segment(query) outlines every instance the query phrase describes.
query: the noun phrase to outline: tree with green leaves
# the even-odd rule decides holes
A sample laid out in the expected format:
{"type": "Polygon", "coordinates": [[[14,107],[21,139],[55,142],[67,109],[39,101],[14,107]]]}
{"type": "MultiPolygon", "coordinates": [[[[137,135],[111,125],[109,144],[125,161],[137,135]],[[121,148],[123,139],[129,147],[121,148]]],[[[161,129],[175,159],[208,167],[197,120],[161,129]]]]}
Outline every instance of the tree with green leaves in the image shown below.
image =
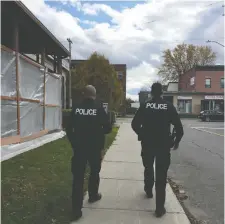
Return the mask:
{"type": "Polygon", "coordinates": [[[123,93],[122,86],[117,76],[117,74],[114,68],[110,63],[108,59],[103,55],[94,52],[87,60],[77,65],[75,70],[72,70],[72,88],[82,91],[83,88],[87,85],[92,85],[96,87],[97,91],[97,97],[100,101],[109,103],[109,110],[116,110],[121,106],[122,102],[123,93]]]}
{"type": "Polygon", "coordinates": [[[160,75],[163,81],[163,82],[174,81],[178,81],[181,76],[186,72],[195,66],[197,66],[214,65],[216,60],[216,53],[212,51],[211,47],[207,46],[197,46],[190,44],[181,44],[176,46],[173,50],[168,49],[163,52],[163,59],[164,61],[162,65],[159,69],[158,75],[160,75]]]}

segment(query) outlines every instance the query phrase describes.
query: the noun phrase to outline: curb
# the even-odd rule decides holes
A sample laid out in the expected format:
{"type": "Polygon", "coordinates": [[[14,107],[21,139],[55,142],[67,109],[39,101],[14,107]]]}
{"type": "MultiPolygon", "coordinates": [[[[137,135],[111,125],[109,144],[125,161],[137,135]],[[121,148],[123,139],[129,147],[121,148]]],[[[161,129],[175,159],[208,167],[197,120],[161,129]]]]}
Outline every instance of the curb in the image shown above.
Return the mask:
{"type": "Polygon", "coordinates": [[[185,201],[188,197],[185,193],[185,191],[183,190],[179,190],[178,184],[176,184],[173,180],[172,182],[171,178],[167,178],[168,180],[168,182],[172,190],[174,195],[178,201],[182,208],[189,221],[189,224],[205,224],[205,221],[201,220],[199,220],[192,215],[190,211],[186,207],[184,203],[184,199],[185,201]],[[183,199],[182,197],[178,197],[181,195],[183,195],[183,199]],[[178,190],[179,192],[175,191],[178,190]],[[177,195],[179,194],[179,196],[177,195]],[[172,187],[173,186],[175,187],[172,187]]]}

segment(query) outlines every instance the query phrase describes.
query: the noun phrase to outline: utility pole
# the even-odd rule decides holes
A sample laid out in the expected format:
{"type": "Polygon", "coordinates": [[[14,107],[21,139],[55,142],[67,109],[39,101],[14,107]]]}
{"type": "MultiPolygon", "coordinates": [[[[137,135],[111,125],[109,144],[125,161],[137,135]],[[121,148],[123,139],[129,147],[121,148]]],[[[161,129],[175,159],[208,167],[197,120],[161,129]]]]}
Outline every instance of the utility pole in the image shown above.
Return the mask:
{"type": "Polygon", "coordinates": [[[224,45],[216,41],[213,41],[209,40],[205,42],[210,43],[212,43],[210,42],[216,43],[221,46],[224,47],[225,47],[224,45]]]}
{"type": "Polygon", "coordinates": [[[69,108],[73,107],[72,106],[72,88],[71,84],[72,86],[71,79],[71,58],[72,52],[71,54],[72,50],[72,44],[73,44],[70,38],[67,38],[67,40],[69,44],[69,50],[70,54],[69,59],[69,98],[68,96],[69,100],[69,108]]]}

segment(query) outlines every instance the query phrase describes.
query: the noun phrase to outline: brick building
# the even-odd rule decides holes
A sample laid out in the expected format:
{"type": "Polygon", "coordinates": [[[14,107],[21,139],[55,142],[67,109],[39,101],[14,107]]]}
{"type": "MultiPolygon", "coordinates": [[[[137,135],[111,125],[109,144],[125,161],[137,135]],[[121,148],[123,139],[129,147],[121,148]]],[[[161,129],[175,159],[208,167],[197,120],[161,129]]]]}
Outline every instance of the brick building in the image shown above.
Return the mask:
{"type": "Polygon", "coordinates": [[[124,98],[124,102],[126,99],[126,76],[127,78],[126,69],[126,64],[112,64],[112,65],[117,73],[118,78],[122,83],[124,98]]]}
{"type": "Polygon", "coordinates": [[[177,84],[177,90],[173,88],[171,90],[169,87],[173,83],[169,83],[167,91],[163,93],[166,97],[170,97],[175,107],[176,106],[179,113],[184,114],[192,114],[197,115],[202,110],[217,110],[224,111],[224,65],[216,65],[214,66],[197,66],[191,69],[184,74],[177,84]]]}
{"type": "Polygon", "coordinates": [[[179,90],[184,91],[191,91],[209,93],[223,93],[224,91],[224,65],[217,65],[213,66],[197,66],[191,69],[183,75],[179,82],[179,90]]]}

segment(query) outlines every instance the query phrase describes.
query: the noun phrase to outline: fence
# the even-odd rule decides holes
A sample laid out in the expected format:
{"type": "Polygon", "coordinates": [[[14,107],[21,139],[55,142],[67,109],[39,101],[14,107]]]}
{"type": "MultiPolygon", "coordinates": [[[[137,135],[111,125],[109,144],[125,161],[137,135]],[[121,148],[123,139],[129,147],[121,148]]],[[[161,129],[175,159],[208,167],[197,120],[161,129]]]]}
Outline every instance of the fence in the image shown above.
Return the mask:
{"type": "Polygon", "coordinates": [[[22,142],[39,137],[53,130],[61,129],[62,117],[61,102],[61,76],[46,72],[44,67],[28,58],[1,45],[1,145],[5,145],[22,142]]]}

